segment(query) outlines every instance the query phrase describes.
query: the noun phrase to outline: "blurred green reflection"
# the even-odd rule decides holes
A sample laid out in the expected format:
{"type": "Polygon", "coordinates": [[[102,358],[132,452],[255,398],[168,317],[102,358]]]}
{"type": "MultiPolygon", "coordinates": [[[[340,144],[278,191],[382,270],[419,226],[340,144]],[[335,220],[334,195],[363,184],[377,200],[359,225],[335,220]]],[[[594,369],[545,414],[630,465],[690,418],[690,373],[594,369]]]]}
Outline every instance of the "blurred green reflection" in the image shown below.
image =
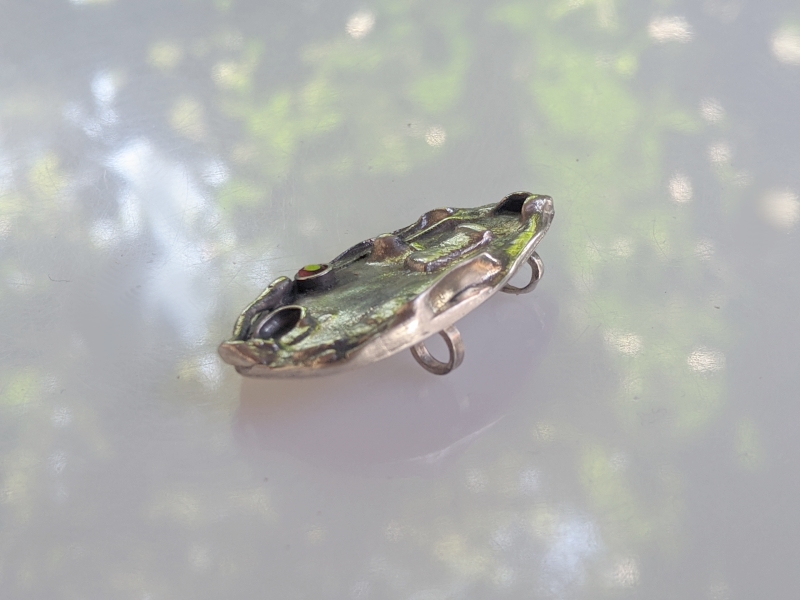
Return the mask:
{"type": "MultiPolygon", "coordinates": [[[[698,222],[719,220],[742,203],[753,177],[733,163],[724,100],[689,98],[681,89],[696,52],[713,61],[712,50],[670,3],[559,0],[546,2],[376,2],[362,8],[195,1],[135,8],[124,2],[72,2],[67,22],[90,41],[79,47],[62,24],[13,14],[25,31],[50,27],[53,42],[5,59],[0,114],[0,226],[3,330],[9,333],[0,380],[3,543],[0,584],[17,594],[42,597],[54,588],[75,599],[91,594],[143,598],[226,593],[237,581],[279,597],[573,597],[664,591],[644,567],[694,557],[684,453],[731,421],[720,442],[742,473],[758,473],[770,463],[757,419],[727,406],[729,357],[740,333],[724,309],[739,284],[698,222]],[[230,423],[239,401],[239,380],[217,362],[213,348],[251,292],[299,263],[302,244],[322,255],[334,237],[345,247],[385,215],[417,217],[416,197],[398,212],[398,189],[421,191],[419,205],[473,203],[458,183],[492,179],[493,167],[472,174],[474,153],[497,161],[532,188],[555,197],[558,215],[546,248],[547,292],[561,305],[559,328],[542,368],[529,374],[510,417],[429,479],[410,477],[390,483],[347,479],[348,494],[328,481],[331,474],[277,452],[268,460],[284,487],[266,491],[260,467],[237,450],[230,423]],[[137,446],[159,445],[164,465],[139,462],[137,446]],[[454,196],[432,198],[424,184],[439,177],[454,196]],[[128,36],[118,47],[96,33],[101,26],[128,36]],[[92,519],[120,529],[121,542],[92,528],[92,519]],[[696,200],[714,185],[723,188],[711,209],[696,200]],[[129,470],[132,483],[109,489],[118,469],[129,470]],[[164,26],[161,10],[186,26],[164,26]],[[311,498],[327,493],[324,515],[311,498]]],[[[771,50],[781,64],[797,64],[796,26],[789,22],[774,33],[771,50]]],[[[797,196],[783,196],[773,220],[784,223],[797,196]]],[[[709,589],[727,590],[726,576],[708,567],[709,589]]]]}

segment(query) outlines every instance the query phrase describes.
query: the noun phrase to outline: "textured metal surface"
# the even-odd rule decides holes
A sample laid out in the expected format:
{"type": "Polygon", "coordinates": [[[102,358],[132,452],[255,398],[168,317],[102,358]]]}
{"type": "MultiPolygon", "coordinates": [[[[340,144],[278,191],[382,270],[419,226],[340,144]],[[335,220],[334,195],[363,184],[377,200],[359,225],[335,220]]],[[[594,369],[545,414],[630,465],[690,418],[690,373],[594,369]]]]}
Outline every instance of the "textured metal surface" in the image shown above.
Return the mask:
{"type": "MultiPolygon", "coordinates": [[[[547,231],[555,214],[551,197],[516,191],[497,203],[471,209],[447,208],[431,210],[408,227],[358,243],[327,264],[303,266],[294,282],[285,277],[276,279],[237,319],[232,339],[219,345],[220,356],[244,375],[267,377],[316,375],[371,363],[418,344],[431,335],[448,328],[496,292],[524,293],[536,285],[544,269],[534,250],[547,231]],[[531,283],[520,289],[505,284],[521,265],[530,260],[533,270],[531,283]]],[[[448,367],[419,350],[414,356],[429,371],[443,375],[459,365],[458,353],[450,346],[451,356],[448,367]]]]}

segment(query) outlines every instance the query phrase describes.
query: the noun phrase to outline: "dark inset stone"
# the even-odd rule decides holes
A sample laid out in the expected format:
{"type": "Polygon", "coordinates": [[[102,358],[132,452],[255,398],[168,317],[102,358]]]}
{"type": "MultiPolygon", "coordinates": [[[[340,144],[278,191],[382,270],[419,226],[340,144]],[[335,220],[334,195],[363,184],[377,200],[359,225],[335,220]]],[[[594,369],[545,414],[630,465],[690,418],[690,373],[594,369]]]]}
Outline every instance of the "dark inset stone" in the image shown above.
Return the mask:
{"type": "Polygon", "coordinates": [[[303,308],[296,306],[285,306],[265,315],[256,323],[254,336],[266,340],[272,339],[276,340],[285,335],[295,327],[303,316],[303,308]]]}

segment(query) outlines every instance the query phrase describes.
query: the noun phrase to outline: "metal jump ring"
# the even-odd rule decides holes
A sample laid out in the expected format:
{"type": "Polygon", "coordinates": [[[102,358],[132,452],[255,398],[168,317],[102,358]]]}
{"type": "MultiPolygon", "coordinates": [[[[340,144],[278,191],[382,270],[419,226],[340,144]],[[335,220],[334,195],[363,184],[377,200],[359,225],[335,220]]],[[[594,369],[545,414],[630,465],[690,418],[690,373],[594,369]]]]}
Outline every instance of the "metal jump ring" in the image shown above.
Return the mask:
{"type": "Polygon", "coordinates": [[[411,353],[419,364],[425,369],[433,374],[442,375],[446,374],[455,369],[462,363],[464,356],[464,348],[461,335],[456,326],[451,326],[439,332],[439,334],[445,341],[449,350],[450,357],[448,362],[439,361],[430,354],[423,341],[411,347],[411,353]]]}
{"type": "Polygon", "coordinates": [[[543,262],[537,253],[534,251],[527,261],[531,267],[532,271],[531,279],[528,284],[521,288],[508,284],[504,285],[501,291],[513,294],[521,294],[533,291],[544,273],[544,266],[543,262]]]}

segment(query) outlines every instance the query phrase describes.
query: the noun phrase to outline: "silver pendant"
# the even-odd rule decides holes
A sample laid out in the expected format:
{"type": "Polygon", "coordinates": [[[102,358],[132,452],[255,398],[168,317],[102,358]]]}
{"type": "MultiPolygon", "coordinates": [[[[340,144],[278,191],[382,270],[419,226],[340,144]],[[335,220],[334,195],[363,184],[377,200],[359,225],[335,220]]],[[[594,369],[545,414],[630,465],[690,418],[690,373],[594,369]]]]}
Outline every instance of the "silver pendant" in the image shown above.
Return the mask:
{"type": "Polygon", "coordinates": [[[235,324],[232,338],[219,346],[219,355],[243,375],[261,377],[293,377],[329,374],[375,362],[408,348],[421,366],[432,373],[443,375],[458,367],[464,358],[464,346],[455,322],[499,291],[516,294],[531,292],[543,275],[544,265],[535,250],[555,216],[551,197],[516,191],[495,204],[469,209],[443,208],[429,211],[411,226],[358,243],[327,264],[307,265],[292,279],[279,277],[241,313],[235,324]],[[427,338],[437,333],[443,337],[450,352],[447,363],[434,358],[423,344],[427,338]],[[533,269],[530,282],[520,289],[506,283],[525,262],[533,269]]]}

